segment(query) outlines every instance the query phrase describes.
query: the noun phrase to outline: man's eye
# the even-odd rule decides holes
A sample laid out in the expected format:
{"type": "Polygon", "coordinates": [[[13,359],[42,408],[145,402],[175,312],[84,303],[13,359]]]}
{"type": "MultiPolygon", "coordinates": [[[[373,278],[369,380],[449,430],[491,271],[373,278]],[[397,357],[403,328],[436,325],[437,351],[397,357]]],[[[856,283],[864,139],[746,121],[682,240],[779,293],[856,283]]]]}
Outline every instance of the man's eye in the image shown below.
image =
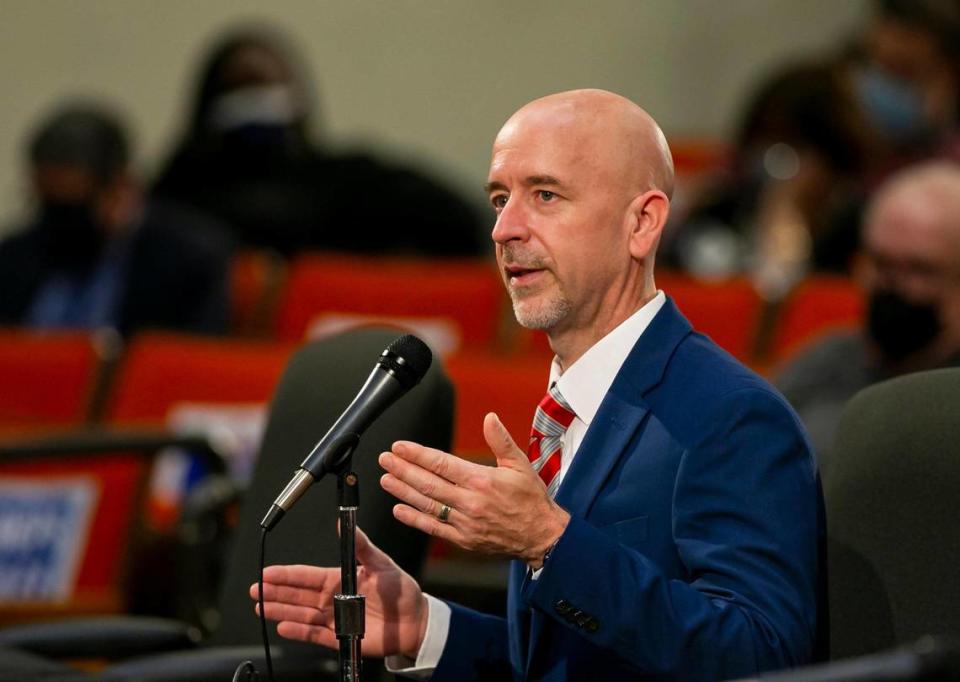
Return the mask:
{"type": "Polygon", "coordinates": [[[502,209],[505,205],[507,201],[507,196],[502,194],[501,195],[497,195],[491,198],[491,203],[495,209],[502,209]]]}
{"type": "Polygon", "coordinates": [[[538,190],[538,194],[541,200],[549,202],[553,200],[557,196],[553,192],[546,190],[538,190]]]}

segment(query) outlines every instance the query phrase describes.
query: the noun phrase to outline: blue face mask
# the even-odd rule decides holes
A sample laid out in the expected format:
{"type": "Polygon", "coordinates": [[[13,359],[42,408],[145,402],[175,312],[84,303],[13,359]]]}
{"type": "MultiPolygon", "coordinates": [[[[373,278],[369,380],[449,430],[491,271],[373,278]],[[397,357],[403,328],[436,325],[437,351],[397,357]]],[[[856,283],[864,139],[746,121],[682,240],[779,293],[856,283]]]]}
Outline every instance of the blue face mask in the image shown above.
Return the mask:
{"type": "Polygon", "coordinates": [[[875,67],[865,67],[856,71],[854,79],[856,95],[868,119],[882,133],[899,141],[920,133],[924,127],[923,103],[919,92],[909,84],[875,67]]]}

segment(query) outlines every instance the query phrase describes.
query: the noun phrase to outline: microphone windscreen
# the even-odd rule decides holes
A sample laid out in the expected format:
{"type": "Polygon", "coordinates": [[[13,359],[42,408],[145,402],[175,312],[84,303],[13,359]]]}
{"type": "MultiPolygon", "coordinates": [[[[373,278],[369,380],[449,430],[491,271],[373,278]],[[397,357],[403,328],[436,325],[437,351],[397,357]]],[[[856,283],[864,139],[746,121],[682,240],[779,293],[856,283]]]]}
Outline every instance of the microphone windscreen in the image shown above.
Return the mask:
{"type": "Polygon", "coordinates": [[[432,352],[426,344],[416,336],[408,334],[400,337],[390,344],[381,356],[379,363],[387,369],[393,371],[404,387],[408,389],[417,384],[428,371],[432,363],[432,352]]]}

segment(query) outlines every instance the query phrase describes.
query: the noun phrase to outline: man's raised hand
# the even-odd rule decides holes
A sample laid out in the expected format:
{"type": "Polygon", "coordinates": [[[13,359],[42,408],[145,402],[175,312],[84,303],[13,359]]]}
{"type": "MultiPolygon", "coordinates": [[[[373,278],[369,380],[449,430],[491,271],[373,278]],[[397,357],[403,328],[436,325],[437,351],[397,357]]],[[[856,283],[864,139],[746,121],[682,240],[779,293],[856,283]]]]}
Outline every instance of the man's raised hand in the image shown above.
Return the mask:
{"type": "Polygon", "coordinates": [[[379,462],[389,472],[381,478],[381,486],[404,503],[394,507],[394,516],[403,523],[471,550],[489,554],[499,554],[521,558],[537,569],[545,552],[563,532],[570,515],[551,499],[544,484],[530,464],[525,453],[518,447],[496,415],[490,412],[485,418],[483,426],[485,439],[497,463],[496,468],[470,462],[444,452],[406,441],[395,443],[391,452],[382,453],[379,462]],[[438,517],[443,504],[451,508],[445,522],[438,517]]]}

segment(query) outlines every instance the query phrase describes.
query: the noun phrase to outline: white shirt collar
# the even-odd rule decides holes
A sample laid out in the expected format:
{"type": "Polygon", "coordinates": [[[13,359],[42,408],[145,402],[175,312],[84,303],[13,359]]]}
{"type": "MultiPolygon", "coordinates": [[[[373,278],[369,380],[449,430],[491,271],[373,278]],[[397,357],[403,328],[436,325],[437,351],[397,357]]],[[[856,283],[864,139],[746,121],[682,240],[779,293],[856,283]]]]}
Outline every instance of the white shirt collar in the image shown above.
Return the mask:
{"type": "Polygon", "coordinates": [[[558,359],[554,358],[551,365],[549,386],[556,382],[559,391],[573,409],[578,419],[589,426],[621,367],[638,339],[665,303],[667,297],[659,290],[656,295],[633,314],[591,347],[572,365],[562,374],[558,359]]]}

